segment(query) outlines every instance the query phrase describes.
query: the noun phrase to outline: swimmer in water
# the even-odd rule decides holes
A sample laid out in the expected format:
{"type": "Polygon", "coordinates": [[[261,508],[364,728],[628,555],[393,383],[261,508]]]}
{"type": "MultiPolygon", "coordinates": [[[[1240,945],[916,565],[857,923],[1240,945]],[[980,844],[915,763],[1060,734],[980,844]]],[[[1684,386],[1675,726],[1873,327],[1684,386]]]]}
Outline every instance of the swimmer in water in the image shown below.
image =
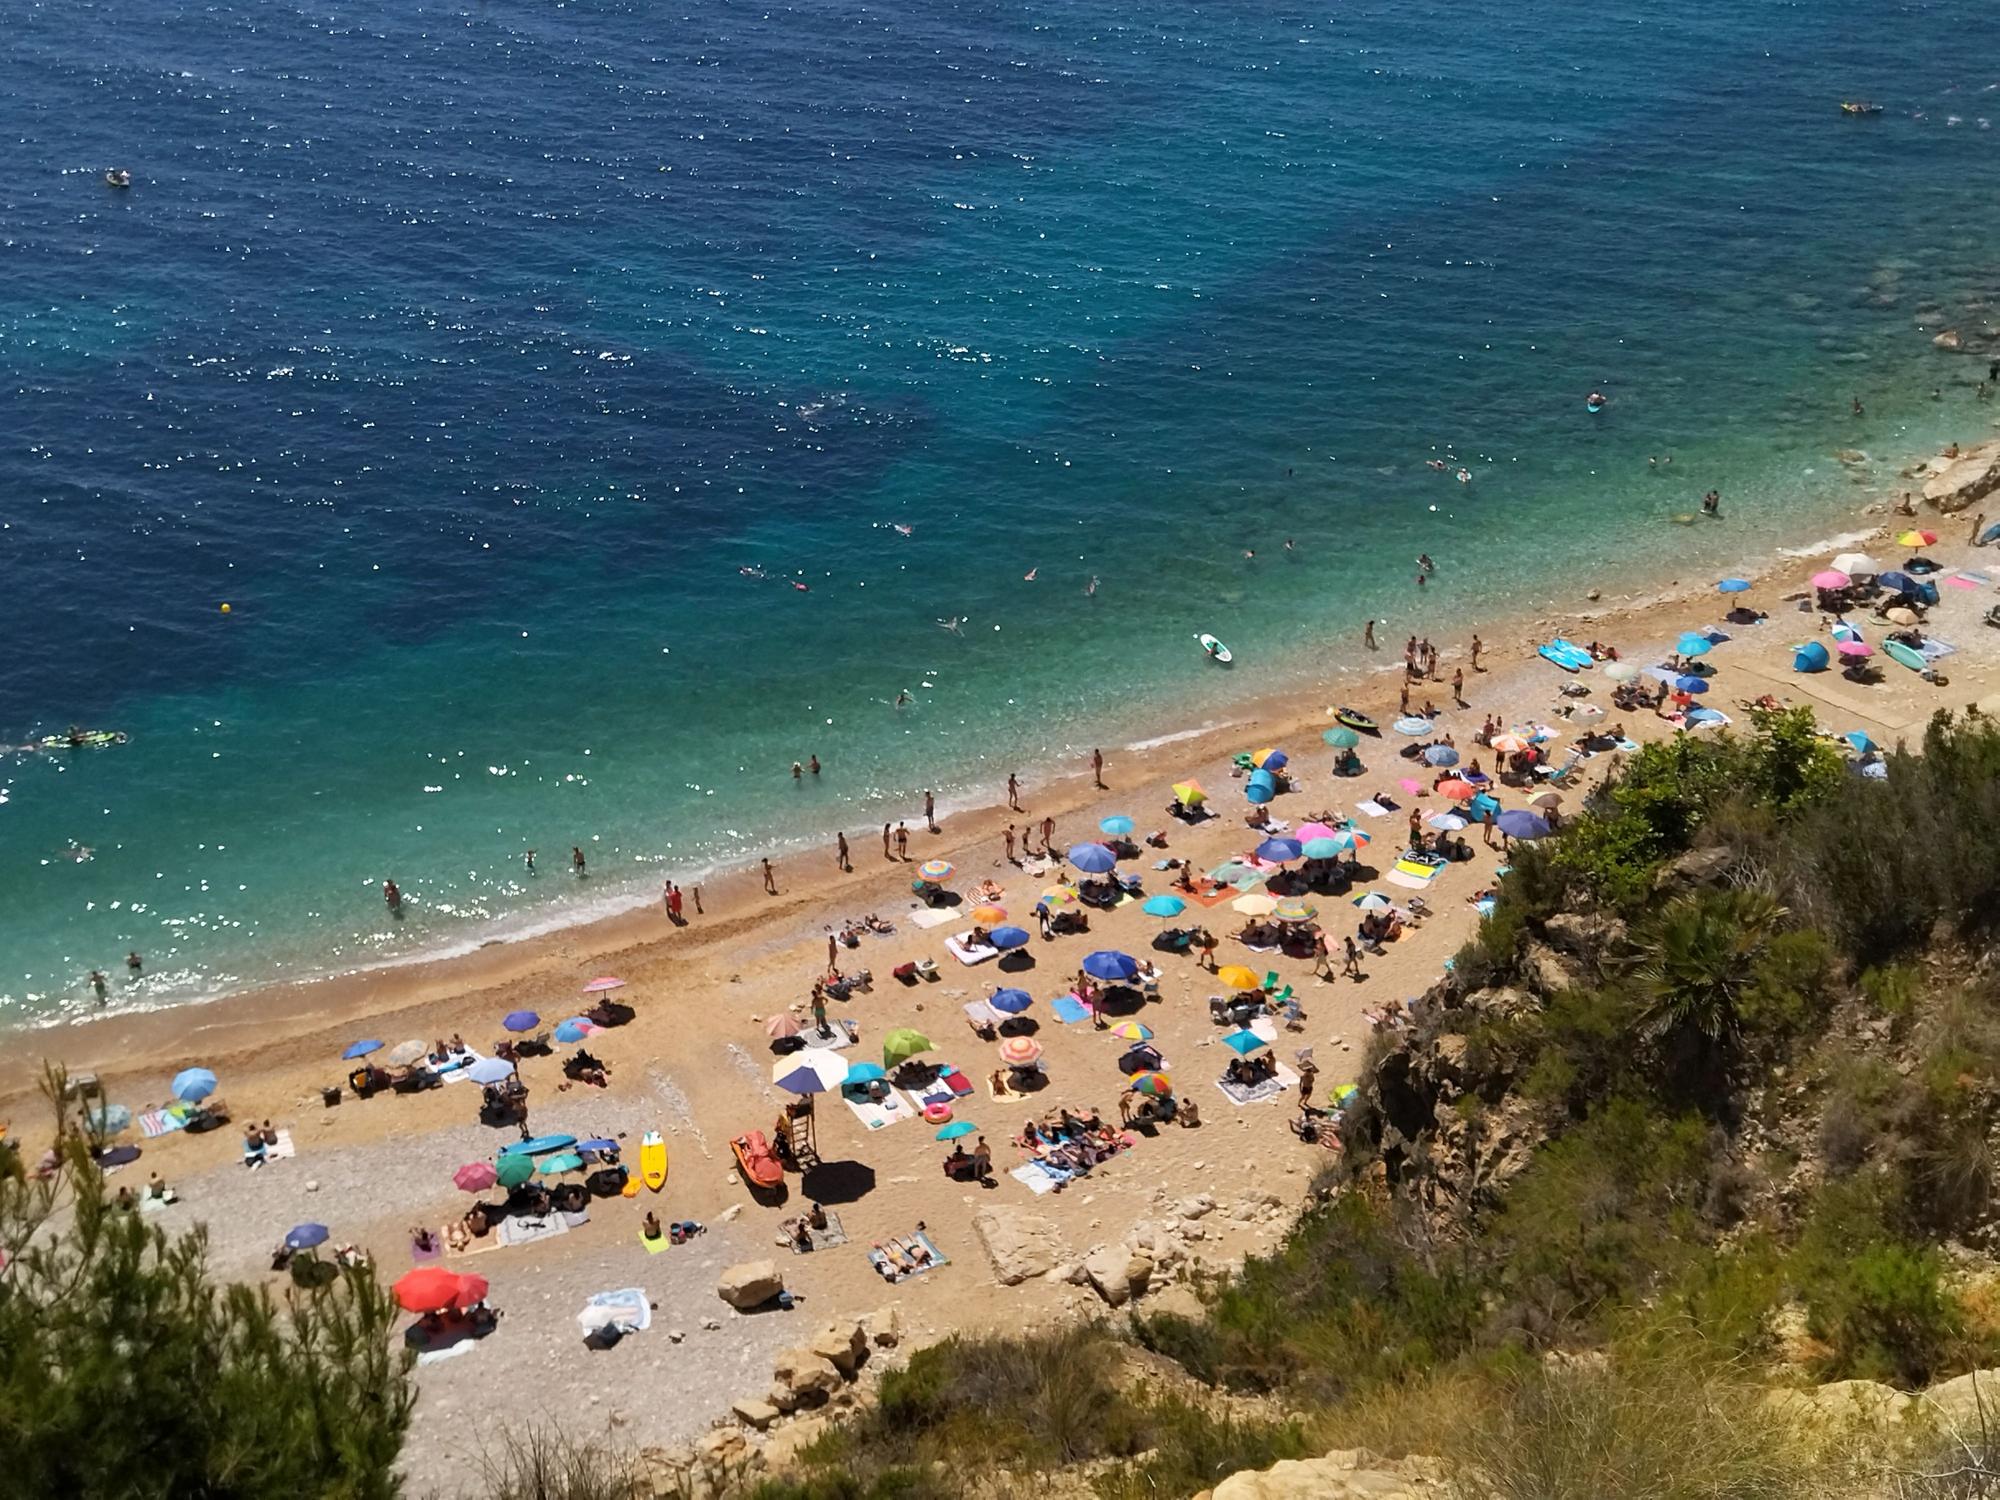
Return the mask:
{"type": "Polygon", "coordinates": [[[952,617],[948,619],[942,618],[936,619],[935,623],[941,628],[955,635],[962,635],[963,617],[952,617]]]}
{"type": "Polygon", "coordinates": [[[906,524],[896,523],[892,523],[892,529],[902,536],[908,537],[913,535],[913,526],[906,524]]]}
{"type": "Polygon", "coordinates": [[[760,580],[767,576],[761,567],[752,565],[739,567],[739,575],[760,580]]]}
{"type": "Polygon", "coordinates": [[[892,706],[899,709],[912,701],[911,697],[906,690],[899,690],[892,706]]]}
{"type": "Polygon", "coordinates": [[[1468,469],[1462,467],[1456,471],[1456,479],[1462,484],[1466,484],[1471,482],[1473,476],[1468,469]]]}
{"type": "Polygon", "coordinates": [[[1038,573],[1038,567],[1030,569],[1024,577],[1024,581],[1035,581],[1038,573]]]}
{"type": "Polygon", "coordinates": [[[799,581],[792,581],[791,585],[796,591],[803,592],[809,592],[809,586],[799,581]]]}
{"type": "Polygon", "coordinates": [[[1093,597],[1098,589],[1099,583],[1099,579],[1096,575],[1092,575],[1083,590],[1087,597],[1093,597]]]}
{"type": "Polygon", "coordinates": [[[1427,553],[1420,553],[1417,559],[1418,565],[1426,574],[1434,572],[1436,568],[1435,563],[1427,553]]]}
{"type": "Polygon", "coordinates": [[[1442,459],[1431,459],[1426,462],[1426,466],[1434,471],[1442,472],[1447,468],[1447,464],[1442,459]]]}

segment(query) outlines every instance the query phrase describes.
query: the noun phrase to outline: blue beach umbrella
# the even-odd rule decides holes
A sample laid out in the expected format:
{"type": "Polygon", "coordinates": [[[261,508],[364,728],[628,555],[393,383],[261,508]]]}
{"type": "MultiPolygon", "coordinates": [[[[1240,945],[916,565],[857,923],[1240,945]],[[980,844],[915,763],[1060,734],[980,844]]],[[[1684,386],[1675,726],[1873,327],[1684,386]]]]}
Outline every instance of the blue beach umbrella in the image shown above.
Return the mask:
{"type": "Polygon", "coordinates": [[[969,1121],[954,1121],[937,1130],[935,1138],[940,1141],[947,1141],[957,1139],[975,1132],[978,1127],[969,1121]]]}
{"type": "Polygon", "coordinates": [[[1468,811],[1483,819],[1489,816],[1497,816],[1501,809],[1498,801],[1488,794],[1481,793],[1467,804],[1468,811]]]}
{"type": "Polygon", "coordinates": [[[466,1076],[472,1081],[483,1085],[496,1084],[513,1075],[516,1070],[512,1063],[500,1058],[481,1058],[465,1068],[466,1076]]]}
{"type": "Polygon", "coordinates": [[[1303,845],[1297,840],[1286,837],[1271,837],[1259,844],[1254,852],[1258,859],[1271,863],[1283,863],[1300,857],[1303,845]]]}
{"type": "Polygon", "coordinates": [[[1245,1055],[1269,1045],[1264,1039],[1247,1029],[1240,1029],[1223,1037],[1223,1043],[1240,1055],[1245,1055]]]}
{"type": "Polygon", "coordinates": [[[531,1030],[539,1024],[539,1014],[531,1010],[518,1010],[508,1013],[503,1019],[503,1028],[508,1031],[517,1033],[531,1030]]]}
{"type": "Polygon", "coordinates": [[[573,1150],[566,1150],[545,1157],[537,1164],[537,1171],[543,1176],[554,1176],[581,1169],[584,1164],[580,1155],[573,1150]]]}
{"type": "Polygon", "coordinates": [[[1095,978],[1109,982],[1126,982],[1137,976],[1138,964],[1130,955],[1114,950],[1100,950],[1087,956],[1081,966],[1084,972],[1095,978]]]}
{"type": "Polygon", "coordinates": [[[1108,847],[1100,843],[1082,843],[1071,847],[1066,856],[1068,862],[1081,871],[1092,874],[1105,874],[1116,866],[1116,857],[1108,847]]]}
{"type": "Polygon", "coordinates": [[[1552,830],[1546,819],[1535,813],[1519,809],[1500,812],[1495,820],[1496,827],[1509,837],[1527,840],[1533,840],[1548,836],[1552,830]]]}
{"type": "Polygon", "coordinates": [[[1123,815],[1114,815],[1100,821],[1100,831],[1110,836],[1117,837],[1129,836],[1135,829],[1134,819],[1123,815]]]}
{"type": "Polygon", "coordinates": [[[1261,769],[1251,773],[1246,782],[1245,795],[1252,804],[1261,805],[1272,800],[1277,790],[1275,777],[1270,773],[1261,769]]]}
{"type": "Polygon", "coordinates": [[[295,1251],[311,1249],[325,1242],[330,1236],[330,1230],[324,1224],[309,1222],[294,1226],[285,1236],[284,1242],[287,1247],[295,1251]]]}
{"type": "Polygon", "coordinates": [[[1186,904],[1180,897],[1169,894],[1161,894],[1149,898],[1142,904],[1142,910],[1145,914],[1160,918],[1171,918],[1179,915],[1186,910],[1186,904]]]}
{"type": "Polygon", "coordinates": [[[1278,749],[1274,749],[1267,752],[1257,764],[1259,769],[1274,772],[1281,770],[1288,764],[1289,758],[1285,751],[1278,749]]]}
{"type": "Polygon", "coordinates": [[[1749,580],[1738,578],[1726,578],[1719,581],[1716,586],[1719,592],[1730,594],[1748,591],[1753,586],[1749,580]]]}
{"type": "Polygon", "coordinates": [[[991,930],[988,935],[988,940],[991,946],[1004,951],[1021,948],[1029,943],[1031,937],[1024,929],[1014,926],[1003,926],[991,930]]]}
{"type": "Polygon", "coordinates": [[[1880,748],[1865,731],[1856,730],[1848,732],[1841,736],[1857,753],[1866,754],[1880,748]]]}
{"type": "Polygon", "coordinates": [[[1336,838],[1321,837],[1306,841],[1300,846],[1303,856],[1310,859],[1328,859],[1336,857],[1346,847],[1336,838]]]}
{"type": "Polygon", "coordinates": [[[850,1086],[886,1079],[886,1072],[880,1065],[869,1062],[857,1062],[850,1065],[844,1084],[850,1086]]]}
{"type": "Polygon", "coordinates": [[[213,1093],[218,1083],[216,1075],[206,1068],[193,1067],[182,1071],[172,1079],[171,1092],[176,1100],[188,1103],[198,1102],[213,1093]]]}
{"type": "Polygon", "coordinates": [[[1706,679],[1691,675],[1684,675],[1677,678],[1673,684],[1676,691],[1691,694],[1701,694],[1709,691],[1709,684],[1706,679]]]}
{"type": "Polygon", "coordinates": [[[1018,1015],[1029,1009],[1033,1002],[1032,997],[1025,991],[1013,988],[998,989],[986,1002],[992,1009],[1008,1015],[1018,1015]]]}
{"type": "Polygon", "coordinates": [[[1688,710],[1685,716],[1685,723],[1690,726],[1713,722],[1726,722],[1726,716],[1717,710],[1701,707],[1693,707],[1688,710]]]}
{"type": "Polygon", "coordinates": [[[594,1024],[582,1017],[571,1017],[560,1023],[554,1031],[554,1037],[557,1042],[568,1044],[580,1042],[595,1029],[594,1024]]]}
{"type": "Polygon", "coordinates": [[[1434,767],[1449,767],[1457,765],[1461,758],[1455,748],[1440,744],[1430,746],[1425,749],[1422,757],[1426,763],[1434,767]]]}
{"type": "Polygon", "coordinates": [[[1686,632],[1679,637],[1676,646],[1677,653],[1684,657],[1698,657],[1706,654],[1713,649],[1713,644],[1706,636],[1696,632],[1686,632]]]}
{"type": "Polygon", "coordinates": [[[1398,718],[1392,726],[1400,733],[1412,736],[1417,736],[1429,733],[1433,726],[1430,719],[1414,715],[1398,718]]]}
{"type": "Polygon", "coordinates": [[[342,1054],[343,1060],[352,1060],[360,1058],[381,1049],[384,1043],[377,1039],[366,1039],[351,1044],[342,1054]]]}

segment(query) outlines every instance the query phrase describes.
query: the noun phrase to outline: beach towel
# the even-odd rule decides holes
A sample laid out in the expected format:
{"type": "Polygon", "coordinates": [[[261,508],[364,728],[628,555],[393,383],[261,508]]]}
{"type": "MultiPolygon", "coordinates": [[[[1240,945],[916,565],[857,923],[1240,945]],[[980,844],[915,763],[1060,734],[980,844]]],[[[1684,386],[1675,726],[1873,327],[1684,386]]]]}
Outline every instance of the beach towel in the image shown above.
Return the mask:
{"type": "Polygon", "coordinates": [[[441,1259],[444,1252],[444,1242],[440,1234],[432,1232],[432,1248],[426,1251],[419,1248],[413,1235],[411,1242],[411,1258],[414,1263],[420,1264],[441,1259]]]}
{"type": "Polygon", "coordinates": [[[993,1075],[988,1076],[986,1090],[988,1097],[995,1102],[1011,1102],[1028,1099],[1037,1091],[1013,1086],[1016,1075],[1034,1075],[1046,1080],[1043,1064],[1038,1061],[1025,1069],[1003,1068],[999,1071],[999,1085],[996,1089],[993,1075]]]}
{"type": "Polygon", "coordinates": [[[137,1117],[137,1121],[145,1138],[152,1138],[185,1128],[185,1120],[177,1116],[168,1109],[153,1110],[137,1117]]]}
{"type": "Polygon", "coordinates": [[[480,1340],[467,1337],[456,1342],[436,1348],[424,1350],[418,1354],[416,1363],[420,1366],[429,1366],[471,1352],[479,1347],[480,1340]]]}
{"type": "Polygon", "coordinates": [[[1946,585],[1961,589],[1976,590],[1982,586],[1982,582],[1962,573],[1948,575],[1943,581],[1946,585]]]}
{"type": "Polygon", "coordinates": [[[290,1130],[286,1128],[274,1131],[277,1138],[276,1143],[266,1146],[265,1151],[266,1160],[296,1158],[297,1152],[290,1130]]]}
{"type": "MultiPolygon", "coordinates": [[[[827,1221],[826,1228],[816,1229],[808,1225],[808,1235],[814,1251],[821,1251],[848,1243],[849,1239],[838,1214],[828,1209],[825,1214],[827,1221]]],[[[787,1243],[794,1254],[810,1253],[787,1238],[787,1243]]]]}
{"type": "Polygon", "coordinates": [[[1250,1088],[1234,1083],[1225,1076],[1217,1080],[1217,1086],[1233,1104],[1239,1107],[1276,1098],[1281,1093],[1298,1082],[1298,1075],[1286,1065],[1279,1063],[1275,1075],[1250,1088]]]}
{"type": "Polygon", "coordinates": [[[953,1099],[968,1097],[973,1093],[973,1085],[970,1079],[953,1065],[947,1063],[940,1065],[939,1075],[936,1081],[938,1086],[946,1090],[953,1099]]]}
{"type": "Polygon", "coordinates": [[[650,1300],[643,1288],[625,1288],[593,1294],[588,1300],[584,1311],[578,1315],[579,1324],[587,1331],[613,1323],[626,1333],[645,1331],[652,1324],[650,1300]]]}
{"type": "Polygon", "coordinates": [[[1039,1162],[1032,1161],[1012,1170],[1008,1175],[1026,1186],[1032,1194],[1039,1196],[1056,1190],[1071,1174],[1065,1172],[1058,1176],[1054,1170],[1039,1162]]]}
{"type": "Polygon", "coordinates": [[[1377,818],[1387,816],[1396,809],[1393,804],[1386,803],[1375,799],[1367,799],[1356,804],[1356,810],[1364,815],[1377,818]]]}
{"type": "Polygon", "coordinates": [[[179,1202],[178,1198],[170,1202],[147,1193],[140,1196],[138,1203],[139,1212],[147,1215],[162,1213],[179,1202]]]}
{"type": "Polygon", "coordinates": [[[1933,661],[1955,653],[1957,649],[1954,645],[1937,638],[1924,637],[1918,649],[1926,660],[1933,661]]]}
{"type": "Polygon", "coordinates": [[[1442,872],[1444,866],[1435,866],[1405,858],[1399,858],[1386,876],[1391,882],[1408,888],[1420,890],[1427,889],[1442,872]]]}
{"type": "Polygon", "coordinates": [[[427,1064],[429,1070],[438,1076],[447,1084],[466,1081],[466,1069],[473,1063],[483,1059],[477,1051],[469,1049],[461,1054],[455,1054],[442,1064],[427,1064]]]}
{"type": "Polygon", "coordinates": [[[663,1225],[662,1231],[657,1237],[649,1238],[642,1228],[637,1232],[638,1239],[649,1254],[659,1254],[672,1244],[671,1237],[663,1225]]]}
{"type": "Polygon", "coordinates": [[[868,1254],[869,1261],[885,1279],[893,1283],[928,1271],[949,1263],[949,1259],[937,1247],[926,1231],[919,1231],[897,1238],[904,1244],[915,1242],[921,1245],[930,1257],[927,1263],[901,1271],[890,1263],[885,1252],[879,1249],[871,1249],[868,1254]]]}
{"type": "Polygon", "coordinates": [[[877,1130],[917,1116],[917,1111],[906,1096],[892,1088],[886,1099],[878,1103],[864,1096],[850,1097],[844,1089],[841,1094],[843,1101],[868,1130],[877,1130]]]}
{"type": "Polygon", "coordinates": [[[960,918],[960,911],[955,907],[927,908],[918,906],[910,911],[909,918],[913,925],[921,929],[931,929],[951,922],[960,918]]]}
{"type": "Polygon", "coordinates": [[[1066,994],[1051,1001],[1051,1011],[1058,1022],[1069,1024],[1088,1019],[1091,1014],[1090,1009],[1073,994],[1066,994]]]}
{"type": "Polygon", "coordinates": [[[988,945],[973,945],[968,942],[969,933],[956,935],[946,940],[945,947],[963,965],[974,966],[999,956],[999,950],[988,945]]]}
{"type": "Polygon", "coordinates": [[[1057,862],[1043,855],[1037,854],[1030,856],[1024,856],[1020,862],[1021,869],[1030,876],[1042,876],[1058,868],[1057,862]]]}
{"type": "Polygon", "coordinates": [[[843,1021],[829,1020],[824,1032],[808,1022],[803,1025],[797,1036],[809,1046],[834,1051],[843,1050],[853,1045],[856,1039],[843,1021]]]}
{"type": "Polygon", "coordinates": [[[561,1215],[552,1214],[541,1218],[510,1216],[503,1219],[494,1232],[496,1241],[501,1245],[517,1246],[567,1233],[569,1227],[561,1215]]]}

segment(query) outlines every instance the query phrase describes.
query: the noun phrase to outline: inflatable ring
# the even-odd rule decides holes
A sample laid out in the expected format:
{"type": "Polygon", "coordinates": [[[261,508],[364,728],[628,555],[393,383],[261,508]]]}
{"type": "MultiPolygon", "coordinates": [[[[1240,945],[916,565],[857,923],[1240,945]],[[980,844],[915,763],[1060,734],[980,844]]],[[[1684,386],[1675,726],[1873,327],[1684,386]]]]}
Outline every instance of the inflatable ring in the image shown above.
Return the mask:
{"type": "Polygon", "coordinates": [[[928,1123],[941,1125],[950,1121],[953,1114],[952,1108],[948,1103],[934,1102],[924,1106],[922,1111],[923,1117],[928,1123]]]}

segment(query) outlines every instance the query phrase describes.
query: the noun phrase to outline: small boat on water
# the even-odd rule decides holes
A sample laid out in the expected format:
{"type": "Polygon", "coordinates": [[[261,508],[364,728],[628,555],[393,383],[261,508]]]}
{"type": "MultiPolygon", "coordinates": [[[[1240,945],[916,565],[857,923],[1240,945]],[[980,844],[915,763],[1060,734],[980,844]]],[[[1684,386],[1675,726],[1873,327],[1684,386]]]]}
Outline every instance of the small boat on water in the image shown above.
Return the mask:
{"type": "Polygon", "coordinates": [[[132,179],[130,171],[122,168],[114,168],[104,171],[103,180],[106,186],[118,189],[125,189],[131,187],[132,179]]]}
{"type": "Polygon", "coordinates": [[[1876,116],[1884,113],[1881,105],[1865,101],[1843,101],[1840,106],[1842,113],[1851,116],[1876,116]]]}

